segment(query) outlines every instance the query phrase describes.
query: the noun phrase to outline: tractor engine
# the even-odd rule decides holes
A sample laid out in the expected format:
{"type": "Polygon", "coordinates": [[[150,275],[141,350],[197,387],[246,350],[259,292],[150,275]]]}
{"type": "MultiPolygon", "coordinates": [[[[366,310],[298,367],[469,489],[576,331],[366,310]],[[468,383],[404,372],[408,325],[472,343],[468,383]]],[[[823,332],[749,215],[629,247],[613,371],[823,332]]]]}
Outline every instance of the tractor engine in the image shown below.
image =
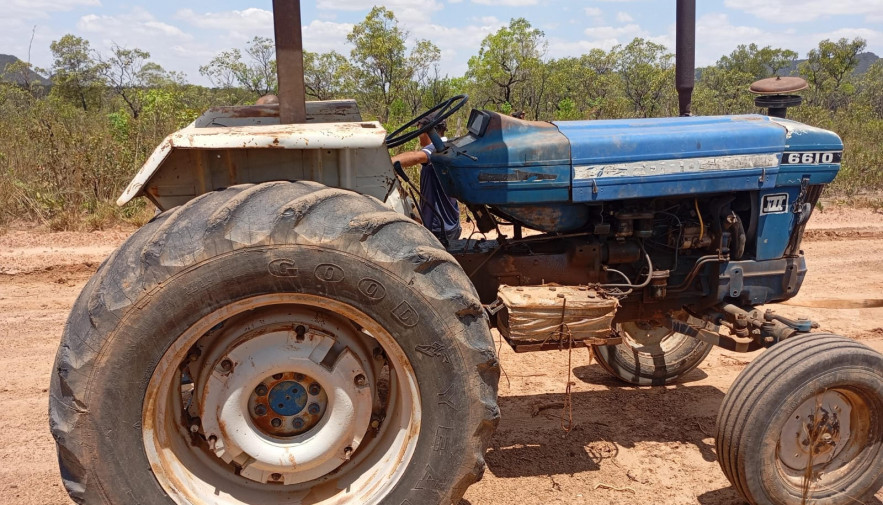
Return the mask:
{"type": "MultiPolygon", "coordinates": [[[[473,110],[468,133],[431,158],[448,192],[466,204],[475,222],[475,232],[450,249],[472,279],[484,303],[499,305],[498,325],[518,351],[548,347],[551,321],[584,321],[575,304],[594,305],[617,323],[636,322],[658,326],[691,316],[718,323],[736,318],[721,306],[747,307],[788,299],[796,294],[807,270],[799,247],[804,226],[824,186],[838,172],[842,145],[836,134],[784,119],[765,116],[690,117],[635,120],[548,122],[525,121],[490,112],[473,110]],[[556,292],[545,323],[534,300],[549,299],[529,291],[574,286],[578,291],[564,300],[556,292]],[[528,313],[537,324],[521,327],[509,322],[529,320],[528,313]],[[494,231],[498,238],[482,240],[480,234],[494,231]],[[596,298],[577,296],[581,287],[596,298]]],[[[596,333],[577,331],[574,339],[592,342],[596,333]]]]}

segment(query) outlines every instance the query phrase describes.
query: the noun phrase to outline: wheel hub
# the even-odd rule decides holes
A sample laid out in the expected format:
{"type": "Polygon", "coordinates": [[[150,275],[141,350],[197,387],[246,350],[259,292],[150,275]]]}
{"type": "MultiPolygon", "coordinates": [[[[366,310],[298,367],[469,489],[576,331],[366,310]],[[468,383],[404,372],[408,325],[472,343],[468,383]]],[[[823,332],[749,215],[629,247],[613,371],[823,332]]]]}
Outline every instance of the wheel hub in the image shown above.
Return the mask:
{"type": "Polygon", "coordinates": [[[325,413],[328,402],[327,393],[315,379],[301,373],[287,372],[267,377],[255,388],[250,397],[248,407],[251,419],[257,429],[265,434],[276,437],[291,437],[308,431],[318,424],[325,413]]]}
{"type": "Polygon", "coordinates": [[[253,332],[256,336],[238,341],[215,359],[204,380],[200,398],[200,418],[209,448],[217,457],[240,468],[239,475],[255,481],[293,484],[307,481],[326,475],[350,459],[369,429],[373,403],[371,368],[365,365],[369,358],[355,346],[348,346],[352,336],[344,335],[333,336],[299,326],[299,331],[284,329],[265,332],[253,332]]]}
{"type": "Polygon", "coordinates": [[[779,450],[779,458],[787,466],[796,470],[802,470],[810,466],[827,463],[833,459],[842,451],[850,437],[851,404],[842,394],[832,390],[804,401],[794,412],[781,431],[779,450]]]}

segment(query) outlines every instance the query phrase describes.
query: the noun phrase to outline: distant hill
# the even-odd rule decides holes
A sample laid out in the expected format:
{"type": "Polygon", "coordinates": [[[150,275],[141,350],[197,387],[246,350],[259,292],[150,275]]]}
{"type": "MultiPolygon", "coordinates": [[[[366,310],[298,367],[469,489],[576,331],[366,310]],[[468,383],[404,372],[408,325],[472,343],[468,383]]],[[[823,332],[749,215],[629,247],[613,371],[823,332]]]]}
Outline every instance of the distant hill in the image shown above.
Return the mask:
{"type": "MultiPolygon", "coordinates": [[[[20,61],[16,56],[0,54],[0,80],[9,80],[3,75],[7,65],[15,62],[20,61]]],[[[51,80],[38,74],[34,72],[32,79],[36,81],[40,84],[44,86],[51,86],[52,84],[51,80]]]]}
{"type": "MultiPolygon", "coordinates": [[[[859,53],[858,57],[859,61],[857,66],[853,73],[855,75],[861,75],[868,71],[868,68],[881,58],[872,52],[859,53]]],[[[804,59],[800,59],[795,61],[794,65],[787,69],[783,70],[783,75],[797,75],[798,71],[799,65],[808,60],[804,59]]]]}
{"type": "MultiPolygon", "coordinates": [[[[859,61],[857,66],[853,73],[855,75],[860,76],[868,71],[871,65],[882,59],[872,52],[865,52],[858,55],[859,61]]],[[[804,59],[800,59],[795,61],[793,65],[784,69],[779,74],[783,76],[794,75],[798,75],[798,71],[799,65],[808,60],[804,59]]],[[[703,70],[711,67],[698,67],[695,72],[695,78],[698,82],[701,78],[703,70]]]]}
{"type": "Polygon", "coordinates": [[[868,70],[870,66],[877,62],[880,58],[875,54],[871,52],[867,52],[859,54],[859,63],[856,69],[855,74],[864,74],[868,70]]]}

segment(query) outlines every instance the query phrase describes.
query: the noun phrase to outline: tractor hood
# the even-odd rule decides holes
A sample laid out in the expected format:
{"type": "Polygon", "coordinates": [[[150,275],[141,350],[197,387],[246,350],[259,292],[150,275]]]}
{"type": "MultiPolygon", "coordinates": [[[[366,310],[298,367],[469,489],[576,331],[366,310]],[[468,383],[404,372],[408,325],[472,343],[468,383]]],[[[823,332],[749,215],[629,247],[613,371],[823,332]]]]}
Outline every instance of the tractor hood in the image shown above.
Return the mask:
{"type": "Polygon", "coordinates": [[[432,161],[450,194],[466,203],[497,205],[573,204],[597,201],[764,189],[797,184],[806,176],[811,184],[831,182],[839,167],[842,142],[836,134],[791,121],[759,115],[552,122],[528,122],[487,111],[474,110],[469,121],[469,134],[452,142],[446,150],[433,155],[432,161]],[[824,153],[809,157],[810,152],[824,153]],[[787,175],[779,179],[780,170],[787,175]]]}

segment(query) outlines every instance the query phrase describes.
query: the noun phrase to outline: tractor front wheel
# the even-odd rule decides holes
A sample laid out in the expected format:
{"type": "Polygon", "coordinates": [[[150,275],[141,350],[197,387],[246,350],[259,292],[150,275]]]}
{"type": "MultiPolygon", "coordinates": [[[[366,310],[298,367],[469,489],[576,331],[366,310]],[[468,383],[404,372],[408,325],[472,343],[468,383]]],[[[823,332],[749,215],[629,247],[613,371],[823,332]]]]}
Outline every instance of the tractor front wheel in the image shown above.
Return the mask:
{"type": "Polygon", "coordinates": [[[738,492],[752,505],[787,505],[791,504],[846,505],[863,503],[883,485],[883,355],[853,340],[830,334],[810,334],[791,338],[774,346],[748,365],[737,378],[724,398],[717,420],[716,450],[721,468],[738,492]]]}

